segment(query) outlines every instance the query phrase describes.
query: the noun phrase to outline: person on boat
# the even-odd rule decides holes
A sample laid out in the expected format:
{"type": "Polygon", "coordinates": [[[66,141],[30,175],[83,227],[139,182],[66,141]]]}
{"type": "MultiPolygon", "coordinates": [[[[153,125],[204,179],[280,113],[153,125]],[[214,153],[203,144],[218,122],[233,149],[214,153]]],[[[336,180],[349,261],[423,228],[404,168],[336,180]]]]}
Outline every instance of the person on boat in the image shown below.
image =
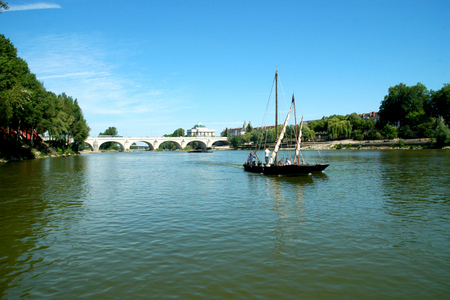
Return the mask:
{"type": "Polygon", "coordinates": [[[285,165],[291,165],[291,163],[289,159],[287,158],[286,157],[285,165]]]}
{"type": "Polygon", "coordinates": [[[248,157],[247,162],[250,166],[252,163],[254,158],[256,158],[255,154],[254,156],[252,152],[251,151],[248,157]]]}
{"type": "Polygon", "coordinates": [[[265,150],[265,161],[266,165],[268,164],[269,160],[270,151],[267,147],[265,150]]]}

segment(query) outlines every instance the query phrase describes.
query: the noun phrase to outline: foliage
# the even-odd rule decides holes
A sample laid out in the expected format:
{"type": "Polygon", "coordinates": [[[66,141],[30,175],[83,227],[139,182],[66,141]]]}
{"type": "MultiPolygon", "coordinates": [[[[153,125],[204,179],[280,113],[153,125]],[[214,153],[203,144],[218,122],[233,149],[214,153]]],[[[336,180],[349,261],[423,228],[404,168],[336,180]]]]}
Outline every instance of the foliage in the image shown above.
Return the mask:
{"type": "Polygon", "coordinates": [[[309,140],[315,138],[316,134],[315,134],[314,130],[310,129],[311,128],[307,125],[303,125],[302,130],[302,138],[306,140],[309,140]]]}
{"type": "MultiPolygon", "coordinates": [[[[12,43],[4,35],[0,35],[0,127],[6,128],[7,138],[11,140],[11,131],[19,133],[24,130],[41,134],[48,132],[52,140],[51,144],[68,150],[69,145],[75,152],[79,149],[88,135],[90,129],[87,125],[77,101],[63,93],[57,96],[53,93],[46,90],[42,82],[37,80],[35,74],[31,73],[27,63],[21,58],[17,56],[17,51],[12,43]],[[69,144],[72,138],[73,143],[69,144]]],[[[34,147],[34,135],[30,134],[31,138],[27,143],[34,147]]],[[[19,134],[15,134],[15,144],[19,143],[19,134]]]]}
{"type": "Polygon", "coordinates": [[[436,92],[432,91],[432,95],[427,108],[430,115],[436,118],[443,117],[446,123],[449,124],[450,120],[450,84],[444,84],[443,88],[436,92]]]}
{"type": "Polygon", "coordinates": [[[263,132],[260,130],[252,130],[251,132],[250,141],[257,147],[255,148],[260,148],[262,147],[263,137],[263,132]]]}
{"type": "Polygon", "coordinates": [[[388,89],[389,93],[385,97],[381,104],[379,111],[380,122],[384,127],[384,124],[388,123],[392,125],[398,125],[401,127],[408,125],[415,129],[421,122],[421,120],[427,116],[425,112],[424,107],[430,98],[430,93],[425,86],[420,83],[414,86],[409,87],[402,83],[388,89]]]}
{"type": "Polygon", "coordinates": [[[450,143],[450,130],[448,126],[443,124],[442,122],[438,122],[438,123],[435,130],[435,136],[437,144],[437,146],[441,147],[445,145],[446,144],[450,143]]]}
{"type": "Polygon", "coordinates": [[[222,137],[228,137],[228,128],[226,128],[225,131],[224,130],[221,134],[222,137]]]}
{"type": "Polygon", "coordinates": [[[327,123],[325,118],[320,119],[322,120],[311,121],[308,126],[315,132],[317,133],[326,132],[327,130],[327,123]]]}
{"type": "Polygon", "coordinates": [[[414,136],[414,132],[411,130],[409,125],[404,125],[406,126],[402,126],[399,130],[399,136],[403,138],[413,138],[414,136]]]}
{"type": "Polygon", "coordinates": [[[109,128],[104,131],[106,132],[100,133],[99,132],[99,136],[116,136],[118,135],[118,131],[117,131],[116,127],[107,127],[109,128]]]}
{"type": "Polygon", "coordinates": [[[159,148],[167,150],[176,150],[177,148],[175,143],[174,142],[166,141],[160,144],[159,148]]]}
{"type": "Polygon", "coordinates": [[[231,146],[235,149],[239,148],[241,146],[242,142],[240,137],[238,136],[231,136],[233,137],[228,137],[228,141],[231,146]]]}
{"type": "Polygon", "coordinates": [[[381,131],[381,133],[385,138],[389,139],[393,139],[398,137],[398,134],[396,128],[395,128],[389,124],[386,124],[381,131]]]}
{"type": "MultiPolygon", "coordinates": [[[[101,144],[99,148],[101,150],[120,150],[120,147],[116,144],[118,143],[110,142],[106,142],[102,144],[101,144]]],[[[118,136],[119,134],[115,126],[111,127],[108,127],[103,133],[99,133],[99,136],[110,136],[115,137],[113,136],[118,136]]]]}
{"type": "Polygon", "coordinates": [[[179,128],[177,129],[171,134],[165,134],[164,137],[181,137],[185,136],[185,130],[183,128],[179,128]]]}
{"type": "Polygon", "coordinates": [[[341,136],[346,137],[350,137],[351,133],[352,126],[348,120],[343,120],[340,118],[335,116],[332,118],[328,119],[327,130],[328,133],[330,138],[337,138],[341,136]]]}
{"type": "Polygon", "coordinates": [[[364,139],[369,140],[377,140],[382,139],[381,133],[376,130],[377,129],[373,129],[365,133],[364,134],[364,139]]]}
{"type": "Polygon", "coordinates": [[[417,126],[417,133],[419,137],[424,138],[433,138],[434,136],[434,132],[433,128],[434,122],[430,121],[431,122],[426,122],[421,124],[417,126]]]}
{"type": "Polygon", "coordinates": [[[9,7],[7,2],[0,1],[0,14],[3,8],[3,10],[9,10],[9,7]]]}

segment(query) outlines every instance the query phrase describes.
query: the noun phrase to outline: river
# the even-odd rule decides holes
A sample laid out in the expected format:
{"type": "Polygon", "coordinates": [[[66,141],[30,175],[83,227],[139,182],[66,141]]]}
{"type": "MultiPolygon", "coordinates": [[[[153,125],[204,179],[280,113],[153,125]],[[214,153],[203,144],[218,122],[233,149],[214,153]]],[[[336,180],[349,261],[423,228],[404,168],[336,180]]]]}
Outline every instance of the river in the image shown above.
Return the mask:
{"type": "MultiPolygon", "coordinates": [[[[211,153],[161,152],[104,153],[62,158],[38,159],[0,165],[0,299],[29,298],[73,299],[84,298],[125,299],[172,298],[193,299],[444,299],[450,296],[450,150],[344,150],[322,152],[323,159],[331,164],[324,173],[298,177],[274,177],[245,173],[241,165],[248,155],[247,151],[217,151],[211,153]]],[[[319,159],[317,152],[305,151],[310,160],[319,159]]]]}

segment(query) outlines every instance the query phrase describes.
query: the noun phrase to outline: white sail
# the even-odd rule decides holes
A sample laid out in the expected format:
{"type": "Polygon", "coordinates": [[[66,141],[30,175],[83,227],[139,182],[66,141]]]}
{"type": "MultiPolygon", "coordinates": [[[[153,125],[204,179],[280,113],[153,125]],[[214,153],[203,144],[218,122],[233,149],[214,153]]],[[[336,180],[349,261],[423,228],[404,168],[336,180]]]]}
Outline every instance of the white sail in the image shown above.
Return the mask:
{"type": "Polygon", "coordinates": [[[300,152],[301,144],[302,131],[303,121],[303,115],[301,120],[299,134],[296,147],[294,161],[295,163],[295,159],[298,159],[299,164],[300,163],[299,152],[300,152]]]}
{"type": "Polygon", "coordinates": [[[288,114],[285,121],[281,132],[277,140],[277,142],[269,160],[269,161],[268,165],[270,166],[275,158],[279,150],[279,147],[284,136],[285,130],[286,132],[287,123],[289,119],[292,107],[292,105],[289,110],[288,114]]]}

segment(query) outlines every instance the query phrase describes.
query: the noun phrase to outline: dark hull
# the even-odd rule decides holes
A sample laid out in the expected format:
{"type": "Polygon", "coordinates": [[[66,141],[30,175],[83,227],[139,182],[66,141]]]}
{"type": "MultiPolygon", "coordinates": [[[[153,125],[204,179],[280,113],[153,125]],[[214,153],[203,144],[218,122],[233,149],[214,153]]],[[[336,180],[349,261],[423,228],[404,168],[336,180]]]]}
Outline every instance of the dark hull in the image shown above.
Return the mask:
{"type": "Polygon", "coordinates": [[[201,149],[197,149],[189,150],[188,153],[213,153],[213,149],[212,151],[211,148],[207,148],[205,149],[199,148],[201,149]]]}
{"type": "Polygon", "coordinates": [[[311,173],[323,171],[325,169],[330,165],[323,163],[321,164],[302,164],[296,165],[298,164],[278,166],[273,165],[268,167],[263,165],[259,166],[255,166],[246,164],[243,165],[245,171],[255,173],[261,173],[265,175],[280,175],[291,176],[306,175],[311,173]]]}

